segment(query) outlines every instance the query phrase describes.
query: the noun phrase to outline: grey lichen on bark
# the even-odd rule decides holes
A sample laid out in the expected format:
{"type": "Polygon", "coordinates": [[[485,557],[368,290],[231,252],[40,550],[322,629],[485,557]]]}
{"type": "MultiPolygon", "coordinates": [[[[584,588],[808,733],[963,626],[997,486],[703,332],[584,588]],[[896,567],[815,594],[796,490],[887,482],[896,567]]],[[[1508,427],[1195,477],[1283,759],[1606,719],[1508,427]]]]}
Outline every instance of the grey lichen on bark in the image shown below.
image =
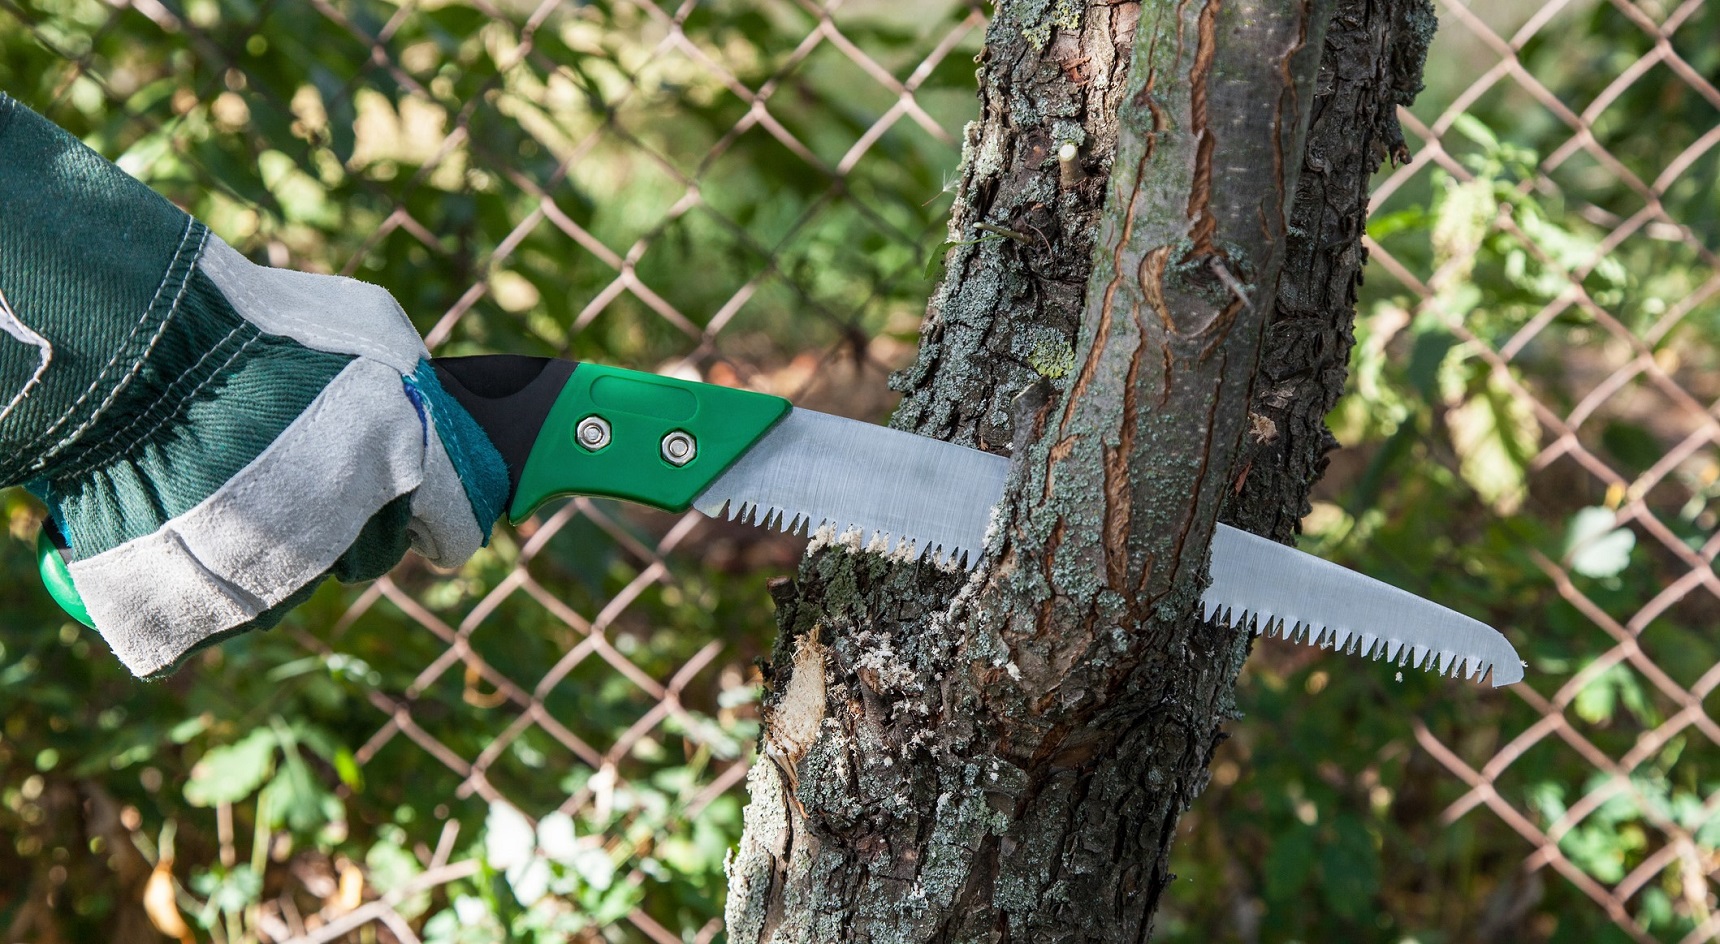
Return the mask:
{"type": "Polygon", "coordinates": [[[1008,451],[1011,445],[1010,398],[1042,375],[1060,375],[1070,361],[1117,135],[1117,110],[1124,92],[1140,4],[1135,2],[1089,3],[1072,0],[1000,1],[988,29],[979,75],[980,116],[964,131],[963,168],[950,223],[944,278],[931,299],[917,362],[892,380],[905,395],[892,422],[896,427],[951,441],[1008,451]],[[1075,151],[1066,162],[1058,159],[1068,146],[1075,151]]]}
{"type": "MultiPolygon", "coordinates": [[[[1226,719],[1247,637],[1191,616],[1219,503],[1240,520],[1302,506],[1317,458],[1248,438],[1263,392],[1249,390],[1256,364],[1292,366],[1308,329],[1265,331],[1267,323],[1319,317],[1326,333],[1347,336],[1365,198],[1369,164],[1346,159],[1316,173],[1317,197],[1294,182],[1324,154],[1351,148],[1376,157],[1398,143],[1390,107],[1420,76],[1410,22],[1424,0],[1344,0],[1321,54],[1327,6],[1223,2],[1075,4],[1064,0],[1002,0],[990,28],[980,74],[982,117],[971,127],[951,238],[1011,234],[951,248],[915,366],[896,378],[905,395],[896,426],[1017,456],[1016,473],[984,566],[970,577],[830,549],[810,556],[797,581],[774,586],[782,632],[767,680],[765,730],[742,844],[732,860],[728,924],[731,941],[1142,941],[1165,885],[1174,824],[1200,789],[1226,719]],[[1300,259],[1318,275],[1275,278],[1284,245],[1317,230],[1300,259]],[[1321,62],[1315,137],[1300,143],[1321,62]]],[[[1274,408],[1316,422],[1342,383],[1340,344],[1319,346],[1326,360],[1274,408]]]]}

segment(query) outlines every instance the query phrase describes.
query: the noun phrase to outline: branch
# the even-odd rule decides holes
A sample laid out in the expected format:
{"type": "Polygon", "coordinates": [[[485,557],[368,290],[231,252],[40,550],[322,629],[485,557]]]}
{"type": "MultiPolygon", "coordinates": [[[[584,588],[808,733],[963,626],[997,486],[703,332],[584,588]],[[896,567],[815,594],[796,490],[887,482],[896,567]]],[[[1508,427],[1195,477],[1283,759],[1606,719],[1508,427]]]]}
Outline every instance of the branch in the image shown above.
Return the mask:
{"type": "Polygon", "coordinates": [[[1021,696],[1061,725],[1114,714],[1113,691],[1140,666],[1184,656],[1191,613],[1206,569],[1206,551],[1245,428],[1268,307],[1248,303],[1276,286],[1329,5],[1209,1],[1203,4],[1159,4],[1143,10],[1119,122],[1121,134],[1076,353],[1077,368],[1063,391],[1040,409],[990,595],[1020,677],[1021,696]]]}
{"type": "Polygon", "coordinates": [[[439,886],[470,877],[478,873],[480,864],[473,859],[428,870],[399,887],[388,892],[379,899],[367,903],[301,936],[291,939],[283,944],[324,944],[342,937],[360,927],[373,921],[386,921],[399,903],[412,896],[439,886]]]}

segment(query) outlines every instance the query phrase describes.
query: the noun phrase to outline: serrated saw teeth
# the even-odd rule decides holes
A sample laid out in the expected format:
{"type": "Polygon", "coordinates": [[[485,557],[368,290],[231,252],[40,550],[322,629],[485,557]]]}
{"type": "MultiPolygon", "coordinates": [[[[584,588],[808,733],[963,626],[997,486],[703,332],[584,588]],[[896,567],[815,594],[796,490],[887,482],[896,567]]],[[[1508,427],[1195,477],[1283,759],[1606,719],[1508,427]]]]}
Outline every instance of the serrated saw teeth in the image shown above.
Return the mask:
{"type": "Polygon", "coordinates": [[[822,535],[827,542],[907,560],[924,560],[941,567],[969,565],[976,557],[969,548],[933,542],[911,535],[898,535],[884,529],[868,528],[860,523],[757,503],[730,500],[707,512],[711,517],[803,537],[822,535]]]}
{"type": "Polygon", "coordinates": [[[1479,683],[1495,668],[1493,661],[1479,655],[1465,655],[1446,649],[1437,650],[1369,632],[1359,632],[1342,628],[1335,629],[1289,618],[1213,604],[1203,600],[1199,606],[1202,618],[1248,629],[1252,634],[1315,647],[1380,662],[1393,663],[1398,667],[1433,672],[1449,678],[1463,677],[1479,683]]]}
{"type": "Polygon", "coordinates": [[[1232,625],[1248,625],[1257,633],[1451,676],[1462,670],[1476,679],[1492,671],[1495,686],[1522,680],[1521,665],[1510,642],[1493,627],[1408,592],[1258,536],[1220,525],[1212,536],[1211,583],[1202,595],[1203,613],[1226,615],[1232,625]],[[1379,627],[1390,627],[1390,634],[1378,633],[1379,627]]]}
{"type": "Polygon", "coordinates": [[[1203,619],[1246,628],[1253,634],[1381,662],[1395,663],[1397,667],[1433,672],[1449,678],[1463,677],[1477,681],[1484,679],[1494,666],[1492,662],[1478,655],[1465,655],[1449,650],[1411,644],[1370,632],[1359,632],[1346,628],[1334,628],[1307,621],[1246,610],[1240,610],[1202,600],[1198,611],[1203,619]]]}
{"type": "Polygon", "coordinates": [[[905,560],[928,560],[941,566],[977,564],[993,509],[1001,495],[1009,464],[1007,458],[885,428],[795,408],[692,501],[694,508],[706,514],[763,525],[905,560]]]}

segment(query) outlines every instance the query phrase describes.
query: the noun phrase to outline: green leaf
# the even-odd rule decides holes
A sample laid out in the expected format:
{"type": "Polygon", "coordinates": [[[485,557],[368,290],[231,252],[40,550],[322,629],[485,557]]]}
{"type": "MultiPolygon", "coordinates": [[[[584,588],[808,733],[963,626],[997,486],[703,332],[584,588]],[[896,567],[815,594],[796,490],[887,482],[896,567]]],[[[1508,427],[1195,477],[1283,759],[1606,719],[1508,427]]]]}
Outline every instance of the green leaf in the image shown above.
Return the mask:
{"type": "Polygon", "coordinates": [[[194,876],[192,884],[194,889],[207,898],[205,913],[206,917],[214,912],[239,913],[260,900],[262,889],[262,878],[246,863],[229,869],[219,867],[194,876]]]}
{"type": "Polygon", "coordinates": [[[1544,781],[1530,785],[1527,789],[1525,797],[1530,808],[1538,813],[1543,823],[1550,823],[1563,816],[1568,807],[1564,800],[1565,787],[1561,784],[1551,781],[1544,781]]]}
{"type": "Polygon", "coordinates": [[[1339,815],[1334,824],[1335,835],[1333,841],[1323,846],[1320,853],[1320,868],[1323,880],[1321,890],[1328,907],[1336,913],[1353,918],[1361,918],[1373,909],[1373,898],[1379,888],[1380,861],[1370,832],[1360,819],[1349,815],[1339,815]]]}
{"type": "Polygon", "coordinates": [[[1491,150],[1499,149],[1500,143],[1498,138],[1486,124],[1471,114],[1465,112],[1456,116],[1452,126],[1458,131],[1485,148],[1491,150]]]}
{"type": "Polygon", "coordinates": [[[1641,474],[1661,459],[1664,452],[1663,447],[1653,434],[1641,426],[1628,422],[1614,421],[1608,423],[1603,430],[1601,440],[1603,445],[1629,472],[1631,477],[1641,474]]]}
{"type": "Polygon", "coordinates": [[[1442,284],[1446,286],[1460,286],[1466,284],[1474,267],[1476,255],[1497,213],[1498,203],[1492,182],[1486,179],[1477,179],[1462,183],[1448,177],[1434,209],[1435,219],[1431,234],[1435,264],[1441,267],[1456,263],[1447,273],[1442,284]]]}
{"type": "Polygon", "coordinates": [[[1446,420],[1453,445],[1460,458],[1460,474],[1478,495],[1502,515],[1515,514],[1526,494],[1526,469],[1539,444],[1540,428],[1530,407],[1489,375],[1482,390],[1447,411],[1446,420]]]}
{"type": "Polygon", "coordinates": [[[1616,828],[1610,825],[1583,826],[1569,832],[1560,840],[1559,847],[1577,865],[1594,877],[1609,884],[1621,881],[1626,871],[1626,857],[1644,845],[1641,830],[1634,827],[1616,828]]]}
{"type": "Polygon", "coordinates": [[[690,839],[677,835],[671,835],[658,843],[655,849],[655,855],[665,863],[678,872],[689,875],[697,875],[706,869],[707,863],[703,850],[690,839]]]}
{"type": "Polygon", "coordinates": [[[1581,510],[1572,516],[1568,527],[1563,558],[1571,568],[1580,574],[1594,578],[1606,578],[1616,576],[1628,566],[1636,541],[1635,533],[1627,528],[1615,527],[1616,517],[1615,512],[1603,507],[1589,507],[1581,510]]]}
{"type": "Polygon", "coordinates": [[[1406,378],[1424,398],[1431,400],[1437,397],[1440,371],[1449,353],[1457,343],[1456,336],[1439,324],[1429,324],[1424,328],[1419,325],[1415,334],[1409,362],[1406,371],[1406,378]]]}
{"type": "Polygon", "coordinates": [[[277,825],[283,825],[296,832],[310,833],[329,820],[324,802],[326,793],[317,782],[296,750],[288,748],[286,759],[275,776],[264,789],[265,797],[263,801],[270,820],[277,825]]]}
{"type": "Polygon", "coordinates": [[[1418,205],[1399,210],[1371,216],[1367,223],[1368,235],[1377,241],[1385,239],[1399,232],[1413,231],[1426,228],[1429,224],[1429,214],[1425,207],[1418,205]]]}
{"type": "MultiPolygon", "coordinates": [[[[385,840],[379,840],[366,851],[364,861],[369,880],[379,892],[385,893],[405,886],[422,874],[422,868],[416,857],[398,845],[385,840]]],[[[431,900],[429,892],[420,892],[401,901],[394,906],[403,916],[410,920],[420,916],[428,910],[431,900]]]]}
{"type": "Polygon", "coordinates": [[[423,937],[426,944],[487,944],[504,939],[504,932],[500,924],[494,903],[479,895],[459,895],[453,899],[451,907],[433,916],[426,922],[423,937]]]}
{"type": "Polygon", "coordinates": [[[342,783],[357,792],[363,792],[363,777],[361,769],[353,753],[345,748],[341,748],[334,755],[331,760],[342,783]]]}
{"type": "Polygon", "coordinates": [[[956,247],[977,245],[987,242],[998,241],[1008,238],[999,234],[990,233],[967,240],[946,240],[933,249],[924,270],[925,278],[934,279],[941,275],[948,250],[956,247]]]}
{"type": "Polygon", "coordinates": [[[601,894],[596,896],[588,895],[581,895],[581,902],[591,909],[593,921],[599,926],[606,926],[618,921],[635,909],[644,893],[636,883],[624,882],[600,889],[601,894]]]}
{"type": "Polygon", "coordinates": [[[194,806],[209,807],[222,803],[236,802],[252,794],[274,771],[274,755],[279,742],[273,728],[259,727],[234,744],[214,748],[207,752],[192,769],[191,776],[184,789],[185,799],[194,806]]]}
{"type": "Polygon", "coordinates": [[[1699,811],[1699,815],[1693,817],[1693,830],[1697,843],[1709,848],[1720,847],[1720,810],[1709,810],[1697,800],[1694,804],[1699,811]]]}
{"type": "Polygon", "coordinates": [[[957,242],[947,240],[938,244],[929,255],[923,273],[926,279],[936,279],[942,274],[944,267],[944,260],[948,250],[956,246],[957,242]]]}
{"type": "Polygon", "coordinates": [[[1610,720],[1621,703],[1632,716],[1647,724],[1654,725],[1659,723],[1658,713],[1650,705],[1639,678],[1624,663],[1610,666],[1588,682],[1575,696],[1572,707],[1578,716],[1591,723],[1600,724],[1610,720]]]}
{"type": "Polygon", "coordinates": [[[1273,842],[1264,864],[1264,895],[1271,902],[1288,902],[1305,888],[1312,877],[1315,856],[1314,843],[1315,833],[1313,827],[1299,824],[1273,842]]]}
{"type": "Polygon", "coordinates": [[[1616,691],[1611,675],[1616,666],[1599,674],[1592,679],[1578,692],[1573,701],[1573,709],[1579,717],[1592,724],[1598,724],[1610,720],[1614,713],[1617,702],[1616,691]]]}
{"type": "Polygon", "coordinates": [[[210,719],[204,715],[198,715],[175,724],[170,731],[168,737],[173,744],[184,744],[208,729],[210,719]]]}
{"type": "Polygon", "coordinates": [[[307,223],[322,229],[335,229],[340,223],[340,212],[337,206],[329,202],[324,185],[301,169],[293,159],[280,151],[268,150],[258,156],[258,169],[265,184],[276,199],[288,221],[307,223]]]}

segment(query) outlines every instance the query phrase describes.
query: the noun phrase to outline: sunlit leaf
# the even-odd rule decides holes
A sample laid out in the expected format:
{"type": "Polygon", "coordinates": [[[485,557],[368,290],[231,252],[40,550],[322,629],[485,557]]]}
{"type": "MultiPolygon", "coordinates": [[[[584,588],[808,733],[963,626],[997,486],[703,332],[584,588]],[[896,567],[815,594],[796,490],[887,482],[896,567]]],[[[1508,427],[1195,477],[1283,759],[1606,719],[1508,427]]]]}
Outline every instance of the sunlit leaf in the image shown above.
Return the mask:
{"type": "Polygon", "coordinates": [[[600,890],[607,889],[613,883],[615,874],[615,865],[609,854],[602,849],[586,847],[580,850],[571,864],[574,869],[589,886],[600,890]]]}
{"type": "Polygon", "coordinates": [[[1436,265],[1447,266],[1448,285],[1465,282],[1473,269],[1475,256],[1497,212],[1498,203],[1491,181],[1482,179],[1460,182],[1446,177],[1444,187],[1434,209],[1435,220],[1431,235],[1436,265]]]}
{"type": "Polygon", "coordinates": [[[538,846],[544,855],[553,860],[565,864],[572,863],[580,850],[572,817],[558,810],[545,815],[539,822],[536,837],[538,846]]]}
{"type": "Polygon", "coordinates": [[[1616,688],[1610,670],[1597,675],[1579,690],[1572,703],[1573,710],[1580,718],[1591,723],[1601,723],[1611,719],[1617,703],[1616,688]]]}
{"type": "Polygon", "coordinates": [[[528,906],[535,904],[548,893],[552,875],[548,862],[541,858],[533,858],[509,868],[507,875],[508,882],[520,904],[528,906]]]}
{"type": "Polygon", "coordinates": [[[207,752],[192,769],[191,776],[184,789],[186,800],[196,806],[208,807],[221,803],[237,802],[253,793],[274,771],[274,757],[279,742],[272,728],[262,727],[254,730],[235,743],[214,748],[207,752]]]}
{"type": "Polygon", "coordinates": [[[1448,410],[1446,420],[1453,444],[1460,458],[1460,472],[1467,483],[1501,515],[1510,515],[1520,507],[1526,494],[1526,472],[1528,463],[1538,447],[1540,428],[1530,407],[1489,379],[1484,389],[1448,410]]]}
{"type": "Polygon", "coordinates": [[[1604,507],[1589,507],[1579,511],[1572,517],[1568,527],[1563,558],[1572,569],[1586,577],[1603,578],[1616,576],[1629,565],[1631,552],[1636,545],[1636,534],[1628,528],[1616,527],[1616,513],[1604,507]]]}
{"type": "Polygon", "coordinates": [[[505,801],[491,803],[485,825],[484,846],[486,861],[494,868],[505,870],[525,862],[531,858],[535,845],[535,834],[530,822],[517,808],[505,801]]]}

